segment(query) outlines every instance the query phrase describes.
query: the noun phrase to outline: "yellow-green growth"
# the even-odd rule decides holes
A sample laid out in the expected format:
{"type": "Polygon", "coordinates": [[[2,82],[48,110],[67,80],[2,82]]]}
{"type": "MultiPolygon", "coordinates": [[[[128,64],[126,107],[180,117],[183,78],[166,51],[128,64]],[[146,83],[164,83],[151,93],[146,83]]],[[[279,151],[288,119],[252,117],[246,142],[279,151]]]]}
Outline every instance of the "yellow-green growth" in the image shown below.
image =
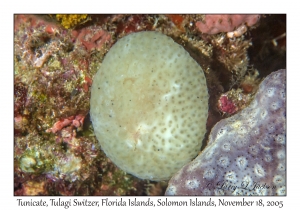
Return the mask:
{"type": "Polygon", "coordinates": [[[61,23],[63,27],[67,29],[72,28],[87,21],[88,15],[86,14],[57,14],[56,17],[57,20],[61,23]]]}

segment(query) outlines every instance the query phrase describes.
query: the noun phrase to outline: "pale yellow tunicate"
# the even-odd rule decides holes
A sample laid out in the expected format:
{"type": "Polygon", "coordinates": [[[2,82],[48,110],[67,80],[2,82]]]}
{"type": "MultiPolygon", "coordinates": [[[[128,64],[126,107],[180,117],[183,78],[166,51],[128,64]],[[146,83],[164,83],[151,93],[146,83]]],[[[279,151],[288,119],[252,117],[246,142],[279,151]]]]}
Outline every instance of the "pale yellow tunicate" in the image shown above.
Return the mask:
{"type": "Polygon", "coordinates": [[[174,42],[172,38],[157,32],[138,32],[126,36],[118,41],[110,50],[105,57],[99,70],[94,77],[91,93],[90,112],[95,134],[104,152],[121,169],[142,179],[159,180],[167,180],[177,171],[197,155],[200,150],[203,138],[206,132],[206,122],[208,114],[208,96],[206,80],[202,69],[183,47],[174,42]]]}

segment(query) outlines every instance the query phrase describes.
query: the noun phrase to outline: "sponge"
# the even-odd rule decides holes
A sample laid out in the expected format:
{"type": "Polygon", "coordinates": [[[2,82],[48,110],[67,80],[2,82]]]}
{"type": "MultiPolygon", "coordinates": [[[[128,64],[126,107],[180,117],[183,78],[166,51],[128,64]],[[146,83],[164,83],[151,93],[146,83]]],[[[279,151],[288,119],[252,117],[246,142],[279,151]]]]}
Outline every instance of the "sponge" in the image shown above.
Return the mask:
{"type": "Polygon", "coordinates": [[[90,114],[96,136],[104,152],[121,169],[142,179],[157,180],[167,180],[184,165],[197,155],[201,147],[203,138],[206,132],[206,122],[208,114],[208,94],[205,76],[202,69],[183,47],[174,42],[170,37],[157,32],[138,32],[125,36],[114,45],[106,55],[100,68],[94,77],[91,93],[90,114]]]}

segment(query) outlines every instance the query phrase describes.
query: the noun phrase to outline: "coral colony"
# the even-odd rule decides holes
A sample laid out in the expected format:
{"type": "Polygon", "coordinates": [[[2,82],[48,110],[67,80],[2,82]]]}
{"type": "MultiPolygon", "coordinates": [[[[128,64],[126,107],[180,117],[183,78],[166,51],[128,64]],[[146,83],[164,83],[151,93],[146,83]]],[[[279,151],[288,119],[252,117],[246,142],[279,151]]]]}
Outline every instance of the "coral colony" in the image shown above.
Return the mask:
{"type": "Polygon", "coordinates": [[[14,15],[14,195],[21,195],[286,195],[286,156],[285,101],[286,36],[285,15],[181,15],[177,14],[159,15],[119,15],[57,14],[53,15],[14,15]]]}

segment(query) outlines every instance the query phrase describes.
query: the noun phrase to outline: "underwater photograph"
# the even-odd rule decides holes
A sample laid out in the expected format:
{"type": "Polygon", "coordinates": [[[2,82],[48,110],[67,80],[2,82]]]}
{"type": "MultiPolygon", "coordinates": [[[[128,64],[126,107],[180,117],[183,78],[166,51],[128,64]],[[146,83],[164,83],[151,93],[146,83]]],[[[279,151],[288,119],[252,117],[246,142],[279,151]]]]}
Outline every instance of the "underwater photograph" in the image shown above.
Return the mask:
{"type": "Polygon", "coordinates": [[[14,172],[14,196],[212,196],[286,196],[286,43],[286,14],[14,14],[13,49],[14,87],[14,172]]]}

